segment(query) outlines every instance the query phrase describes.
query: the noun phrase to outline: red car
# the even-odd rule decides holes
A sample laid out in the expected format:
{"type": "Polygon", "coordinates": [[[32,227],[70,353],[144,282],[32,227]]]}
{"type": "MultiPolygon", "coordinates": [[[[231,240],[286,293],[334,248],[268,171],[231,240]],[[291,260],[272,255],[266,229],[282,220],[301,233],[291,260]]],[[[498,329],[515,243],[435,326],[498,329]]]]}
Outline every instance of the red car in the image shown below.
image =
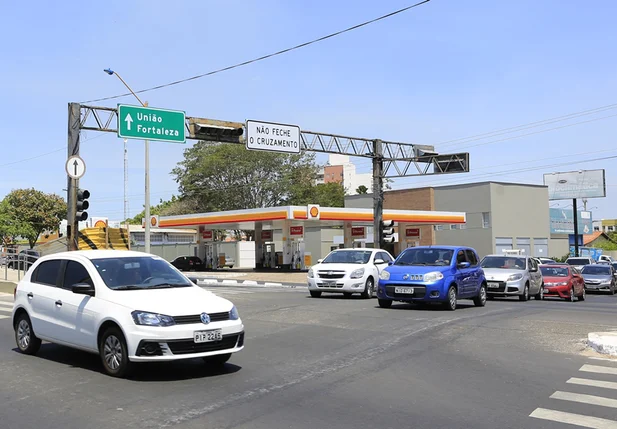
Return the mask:
{"type": "Polygon", "coordinates": [[[585,290],[584,281],[580,273],[576,268],[566,264],[552,264],[548,265],[541,265],[540,269],[543,276],[544,286],[543,297],[556,297],[566,299],[573,302],[576,296],[579,301],[584,301],[586,296],[585,290]]]}

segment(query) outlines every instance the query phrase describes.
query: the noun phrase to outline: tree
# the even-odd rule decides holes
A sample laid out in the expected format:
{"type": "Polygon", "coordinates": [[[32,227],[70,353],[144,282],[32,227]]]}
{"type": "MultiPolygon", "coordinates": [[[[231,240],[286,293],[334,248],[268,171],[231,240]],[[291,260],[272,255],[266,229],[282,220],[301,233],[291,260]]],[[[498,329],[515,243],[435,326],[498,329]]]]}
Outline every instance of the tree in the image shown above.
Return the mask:
{"type": "Polygon", "coordinates": [[[29,189],[19,189],[11,191],[5,198],[3,202],[7,204],[6,210],[9,210],[15,218],[19,219],[18,226],[20,236],[27,239],[31,248],[33,248],[41,234],[46,230],[50,231],[57,230],[62,219],[66,219],[67,206],[64,200],[59,196],[55,194],[47,194],[33,188],[29,189]]]}
{"type": "Polygon", "coordinates": [[[356,189],[356,193],[361,195],[366,194],[368,193],[368,189],[365,185],[361,185],[356,189]]]}
{"type": "MultiPolygon", "coordinates": [[[[150,211],[151,215],[157,215],[164,216],[189,214],[198,211],[197,202],[189,198],[179,198],[174,195],[169,201],[163,201],[161,198],[156,206],[151,206],[150,211]]],[[[129,224],[137,225],[141,225],[145,215],[145,209],[132,218],[127,219],[129,224]]]]}
{"type": "Polygon", "coordinates": [[[185,150],[184,159],[171,172],[179,186],[180,198],[195,201],[197,211],[204,212],[272,207],[282,205],[302,194],[310,192],[317,175],[317,167],[314,161],[314,155],[310,153],[290,154],[246,150],[242,145],[199,141],[192,147],[185,150]]]}
{"type": "Polygon", "coordinates": [[[27,235],[29,231],[29,225],[23,222],[15,213],[11,208],[5,198],[0,203],[0,245],[8,246],[16,244],[19,237],[27,235]]]}

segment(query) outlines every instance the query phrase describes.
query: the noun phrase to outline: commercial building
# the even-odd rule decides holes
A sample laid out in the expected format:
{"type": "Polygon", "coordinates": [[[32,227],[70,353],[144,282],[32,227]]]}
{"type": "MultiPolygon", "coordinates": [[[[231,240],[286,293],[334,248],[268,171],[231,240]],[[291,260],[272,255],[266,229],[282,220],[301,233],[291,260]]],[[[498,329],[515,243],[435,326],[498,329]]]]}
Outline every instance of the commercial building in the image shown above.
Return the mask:
{"type": "Polygon", "coordinates": [[[617,232],[617,219],[603,219],[599,220],[593,221],[593,230],[595,231],[599,231],[607,233],[610,232],[617,232]]]}
{"type": "MultiPolygon", "coordinates": [[[[384,193],[384,209],[408,210],[453,211],[466,213],[466,224],[440,224],[403,230],[399,228],[398,241],[394,248],[395,254],[410,246],[439,244],[444,245],[467,245],[476,249],[481,256],[494,253],[501,253],[507,249],[523,249],[526,254],[542,257],[561,257],[569,252],[568,234],[551,234],[548,197],[548,187],[540,185],[495,182],[494,181],[457,185],[388,191],[384,193]]],[[[373,207],[372,195],[357,195],[346,197],[346,207],[373,207]]]]}
{"type": "Polygon", "coordinates": [[[346,194],[351,195],[357,194],[356,190],[361,186],[367,187],[368,192],[372,192],[372,173],[357,173],[355,164],[350,161],[350,157],[346,155],[332,154],[329,157],[328,164],[322,167],[318,172],[318,178],[316,183],[330,183],[334,182],[341,183],[345,190],[346,194]]]}

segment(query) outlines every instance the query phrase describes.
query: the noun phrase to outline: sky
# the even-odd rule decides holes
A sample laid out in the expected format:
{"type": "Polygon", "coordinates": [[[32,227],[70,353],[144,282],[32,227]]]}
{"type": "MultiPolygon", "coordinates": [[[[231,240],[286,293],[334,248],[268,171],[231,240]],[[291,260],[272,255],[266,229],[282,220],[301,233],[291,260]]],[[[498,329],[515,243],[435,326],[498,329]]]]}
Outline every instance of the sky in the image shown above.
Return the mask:
{"type": "MultiPolygon", "coordinates": [[[[302,129],[359,137],[433,145],[438,153],[470,152],[470,173],[394,179],[393,189],[466,183],[490,180],[542,184],[545,172],[606,169],[607,197],[591,199],[586,203],[594,218],[617,218],[617,157],[615,138],[617,115],[616,1],[534,0],[432,0],[426,4],[384,20],[292,52],[232,70],[139,95],[153,107],[184,110],[186,115],[241,122],[250,119],[299,125],[302,129]],[[474,136],[523,125],[519,128],[479,137],[474,136]]],[[[133,89],[138,90],[205,73],[317,38],[412,4],[414,0],[368,1],[221,0],[168,2],[162,0],[87,2],[69,0],[61,2],[38,2],[36,8],[24,2],[2,2],[0,93],[0,126],[3,131],[0,155],[0,199],[13,189],[30,187],[66,196],[67,108],[69,102],[84,102],[127,92],[119,80],[102,72],[109,67],[118,72],[133,89]]],[[[123,140],[114,134],[89,131],[81,134],[81,155],[88,167],[79,185],[91,192],[89,215],[119,220],[124,216],[123,140]]],[[[150,143],[151,201],[153,205],[178,193],[171,171],[183,158],[183,151],[194,143],[188,139],[186,144],[155,142],[150,143]]],[[[139,140],[128,140],[129,173],[128,190],[130,217],[144,209],[144,143],[139,140]]],[[[138,104],[131,96],[89,104],[114,108],[119,103],[138,104]]],[[[352,158],[359,172],[370,172],[370,159],[352,158]]],[[[571,207],[571,201],[551,201],[551,207],[571,207]]]]}

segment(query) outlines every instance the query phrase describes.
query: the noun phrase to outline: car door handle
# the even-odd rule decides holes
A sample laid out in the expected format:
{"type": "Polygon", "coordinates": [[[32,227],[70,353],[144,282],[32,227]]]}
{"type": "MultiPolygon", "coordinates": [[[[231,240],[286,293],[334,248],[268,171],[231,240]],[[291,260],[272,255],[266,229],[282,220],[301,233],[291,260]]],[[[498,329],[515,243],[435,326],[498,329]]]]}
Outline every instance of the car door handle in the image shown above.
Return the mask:
{"type": "Polygon", "coordinates": [[[33,299],[34,294],[33,296],[33,292],[32,294],[31,292],[27,294],[27,297],[31,299],[32,297],[33,299]]]}
{"type": "Polygon", "coordinates": [[[59,300],[58,299],[55,303],[56,306],[61,307],[62,305],[62,301],[59,300]]]}

